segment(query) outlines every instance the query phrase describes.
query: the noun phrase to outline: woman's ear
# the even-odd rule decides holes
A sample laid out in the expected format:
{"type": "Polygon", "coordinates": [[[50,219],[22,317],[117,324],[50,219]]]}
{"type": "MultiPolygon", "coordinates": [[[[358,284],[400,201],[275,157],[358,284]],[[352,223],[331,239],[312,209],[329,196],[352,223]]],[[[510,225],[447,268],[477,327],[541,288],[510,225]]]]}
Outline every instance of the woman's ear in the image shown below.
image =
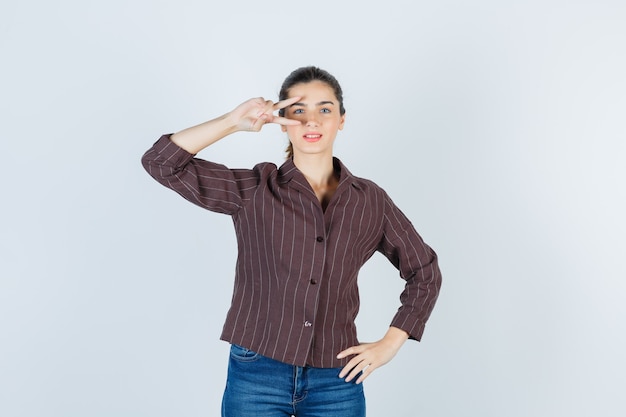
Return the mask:
{"type": "Polygon", "coordinates": [[[341,130],[343,130],[344,125],[345,121],[345,112],[344,115],[341,116],[341,121],[338,129],[341,130]]]}

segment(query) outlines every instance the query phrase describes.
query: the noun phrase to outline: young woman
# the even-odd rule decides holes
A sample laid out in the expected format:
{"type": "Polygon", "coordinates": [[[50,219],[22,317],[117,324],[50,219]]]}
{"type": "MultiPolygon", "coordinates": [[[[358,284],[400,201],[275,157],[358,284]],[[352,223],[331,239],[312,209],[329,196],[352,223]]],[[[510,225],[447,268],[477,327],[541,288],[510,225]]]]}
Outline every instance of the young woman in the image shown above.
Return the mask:
{"type": "Polygon", "coordinates": [[[143,157],[143,166],[158,182],[176,191],[190,201],[209,210],[231,215],[235,226],[238,248],[234,294],[221,337],[232,344],[222,411],[222,416],[326,416],[348,417],[365,416],[365,402],[361,383],[376,369],[391,360],[408,338],[419,340],[438,296],[441,280],[436,254],[420,237],[410,222],[382,189],[372,182],[355,176],[333,155],[333,142],[346,121],[342,90],[335,77],[315,66],[296,69],[284,82],[277,103],[261,98],[250,99],[222,116],[172,135],[163,135],[143,157]],[[399,271],[406,284],[400,297],[401,305],[384,337],[373,343],[358,343],[354,321],[359,308],[357,277],[359,269],[377,251],[383,253],[399,271]],[[258,131],[267,124],[279,124],[289,139],[288,158],[280,168],[270,163],[261,163],[250,169],[233,169],[193,157],[201,150],[236,131],[258,131]]]}

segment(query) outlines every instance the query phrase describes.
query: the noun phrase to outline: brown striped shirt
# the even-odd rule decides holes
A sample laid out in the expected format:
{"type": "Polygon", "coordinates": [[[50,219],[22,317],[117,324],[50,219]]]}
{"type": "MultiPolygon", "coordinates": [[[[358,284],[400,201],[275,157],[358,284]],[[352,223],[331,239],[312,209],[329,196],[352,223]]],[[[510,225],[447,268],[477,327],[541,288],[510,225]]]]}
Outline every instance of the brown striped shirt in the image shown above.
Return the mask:
{"type": "Polygon", "coordinates": [[[335,168],[339,173],[339,184],[325,211],[308,182],[290,159],[279,168],[271,163],[260,163],[252,169],[229,169],[225,166],[196,158],[175,144],[165,134],[143,156],[142,163],[150,175],[191,202],[209,210],[231,215],[235,226],[238,250],[233,298],[221,336],[223,340],[240,345],[277,360],[299,366],[344,367],[348,359],[336,360],[337,353],[359,343],[356,335],[355,320],[359,307],[357,277],[359,269],[376,251],[380,251],[397,267],[406,284],[401,296],[401,306],[390,324],[406,331],[414,339],[420,339],[439,292],[441,277],[435,252],[425,244],[410,222],[380,187],[370,181],[353,176],[338,159],[334,159],[335,168]]]}

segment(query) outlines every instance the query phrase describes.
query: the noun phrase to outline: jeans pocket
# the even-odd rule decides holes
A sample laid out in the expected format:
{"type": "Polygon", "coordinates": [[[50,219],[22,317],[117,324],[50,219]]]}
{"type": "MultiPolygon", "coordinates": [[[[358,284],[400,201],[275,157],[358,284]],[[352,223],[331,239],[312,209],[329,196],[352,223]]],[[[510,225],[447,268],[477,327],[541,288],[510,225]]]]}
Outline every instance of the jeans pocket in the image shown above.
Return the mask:
{"type": "Polygon", "coordinates": [[[235,344],[231,344],[230,353],[231,358],[240,362],[249,362],[256,361],[261,355],[251,350],[235,344]]]}

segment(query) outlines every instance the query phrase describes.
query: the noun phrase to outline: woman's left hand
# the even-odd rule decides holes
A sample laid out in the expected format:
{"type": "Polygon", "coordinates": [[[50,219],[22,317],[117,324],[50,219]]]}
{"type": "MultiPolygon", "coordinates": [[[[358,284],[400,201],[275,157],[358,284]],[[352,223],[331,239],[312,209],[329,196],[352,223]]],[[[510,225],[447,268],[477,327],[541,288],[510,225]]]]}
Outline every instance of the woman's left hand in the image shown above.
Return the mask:
{"type": "Polygon", "coordinates": [[[361,374],[355,383],[359,384],[365,380],[373,371],[389,362],[397,353],[409,336],[405,331],[395,327],[390,327],[384,338],[376,342],[370,343],[364,343],[358,346],[351,347],[339,353],[336,358],[341,359],[353,355],[355,355],[342,370],[339,375],[340,378],[345,378],[345,382],[351,382],[360,372],[361,374]]]}

